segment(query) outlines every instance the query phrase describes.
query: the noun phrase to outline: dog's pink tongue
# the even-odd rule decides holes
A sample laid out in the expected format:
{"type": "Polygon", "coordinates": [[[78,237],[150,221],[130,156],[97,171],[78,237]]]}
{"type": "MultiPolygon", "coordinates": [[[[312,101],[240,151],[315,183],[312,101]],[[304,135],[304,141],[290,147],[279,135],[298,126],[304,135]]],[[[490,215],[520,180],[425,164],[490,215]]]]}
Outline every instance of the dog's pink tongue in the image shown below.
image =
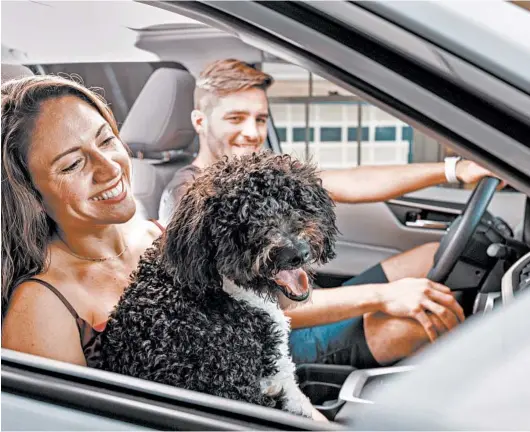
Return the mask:
{"type": "Polygon", "coordinates": [[[275,282],[279,285],[285,288],[296,297],[305,295],[309,289],[309,280],[306,272],[302,269],[298,269],[294,270],[285,270],[281,271],[277,274],[275,278],[275,282]]]}

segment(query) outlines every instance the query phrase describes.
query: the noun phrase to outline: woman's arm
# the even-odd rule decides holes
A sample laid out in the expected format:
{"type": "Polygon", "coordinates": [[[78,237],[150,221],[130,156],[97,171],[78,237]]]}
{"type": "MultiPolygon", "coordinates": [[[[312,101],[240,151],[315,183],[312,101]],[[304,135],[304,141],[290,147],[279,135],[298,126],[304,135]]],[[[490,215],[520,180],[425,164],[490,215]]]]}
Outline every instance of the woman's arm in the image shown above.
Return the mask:
{"type": "Polygon", "coordinates": [[[4,320],[2,331],[2,347],[65,362],[86,366],[86,361],[81,346],[79,331],[74,318],[59,299],[49,290],[37,283],[29,281],[18,286],[11,299],[8,311],[4,320]]]}

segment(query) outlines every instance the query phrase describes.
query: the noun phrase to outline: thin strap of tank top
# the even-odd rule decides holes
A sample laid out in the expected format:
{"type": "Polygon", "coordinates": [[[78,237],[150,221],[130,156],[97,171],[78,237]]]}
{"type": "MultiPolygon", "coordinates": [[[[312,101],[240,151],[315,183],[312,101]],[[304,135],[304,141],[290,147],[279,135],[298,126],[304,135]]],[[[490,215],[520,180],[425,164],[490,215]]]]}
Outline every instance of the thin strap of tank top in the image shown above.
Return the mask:
{"type": "Polygon", "coordinates": [[[59,298],[69,311],[75,319],[76,319],[80,318],[77,313],[73,307],[66,299],[54,286],[47,282],[43,280],[36,278],[31,278],[24,280],[27,281],[33,281],[39,283],[47,288],[51,291],[59,298]]]}
{"type": "MultiPolygon", "coordinates": [[[[80,318],[76,311],[73,307],[61,293],[54,286],[47,282],[43,280],[36,278],[29,278],[25,281],[33,281],[39,283],[47,288],[55,294],[61,301],[69,311],[76,320],[80,318]]],[[[165,232],[165,228],[155,219],[150,219],[161,231],[163,233],[165,232]]]]}
{"type": "Polygon", "coordinates": [[[152,222],[159,228],[162,233],[166,232],[165,231],[165,228],[157,221],[159,220],[153,219],[148,219],[152,222]]]}

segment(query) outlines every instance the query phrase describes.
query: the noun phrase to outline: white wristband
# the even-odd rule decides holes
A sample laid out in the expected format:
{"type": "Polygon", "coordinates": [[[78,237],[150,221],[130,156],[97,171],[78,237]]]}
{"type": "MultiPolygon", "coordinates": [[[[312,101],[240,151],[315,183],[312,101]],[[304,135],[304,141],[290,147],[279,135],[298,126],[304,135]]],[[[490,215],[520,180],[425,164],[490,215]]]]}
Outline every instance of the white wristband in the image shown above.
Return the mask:
{"type": "Polygon", "coordinates": [[[457,163],[461,160],[461,157],[448,157],[444,159],[445,165],[445,176],[448,183],[459,183],[459,181],[456,174],[456,167],[457,163]]]}

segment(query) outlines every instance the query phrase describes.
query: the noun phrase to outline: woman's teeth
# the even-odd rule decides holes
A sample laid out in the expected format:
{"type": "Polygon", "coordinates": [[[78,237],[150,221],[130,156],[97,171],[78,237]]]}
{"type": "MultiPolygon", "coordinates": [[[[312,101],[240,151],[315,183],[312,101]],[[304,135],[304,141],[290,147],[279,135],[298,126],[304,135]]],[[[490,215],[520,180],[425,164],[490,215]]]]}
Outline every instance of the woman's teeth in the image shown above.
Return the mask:
{"type": "Polygon", "coordinates": [[[106,200],[113,198],[119,195],[123,192],[123,180],[121,180],[118,185],[114,188],[108,191],[103,192],[102,194],[98,196],[91,199],[91,200],[95,201],[106,200]]]}

